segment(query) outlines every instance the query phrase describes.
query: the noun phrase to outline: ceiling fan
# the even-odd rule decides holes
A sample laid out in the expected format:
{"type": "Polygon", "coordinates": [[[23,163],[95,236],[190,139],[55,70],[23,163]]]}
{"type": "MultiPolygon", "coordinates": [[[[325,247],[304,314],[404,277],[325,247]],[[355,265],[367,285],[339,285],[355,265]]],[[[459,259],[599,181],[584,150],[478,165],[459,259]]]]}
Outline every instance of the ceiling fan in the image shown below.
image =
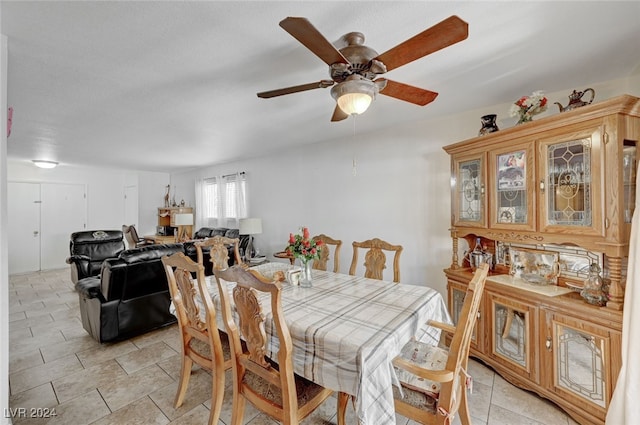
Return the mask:
{"type": "Polygon", "coordinates": [[[384,78],[375,78],[380,75],[420,58],[468,38],[468,24],[455,15],[444,20],[381,54],[364,45],[364,35],[359,32],[351,32],[341,37],[335,45],[328,41],[305,17],[287,17],[278,24],[328,65],[331,79],[258,93],[259,98],[270,98],[320,88],[332,87],[331,94],[337,102],[331,121],[342,121],[350,115],[363,113],[378,93],[422,106],[434,101],[438,93],[384,78]]]}

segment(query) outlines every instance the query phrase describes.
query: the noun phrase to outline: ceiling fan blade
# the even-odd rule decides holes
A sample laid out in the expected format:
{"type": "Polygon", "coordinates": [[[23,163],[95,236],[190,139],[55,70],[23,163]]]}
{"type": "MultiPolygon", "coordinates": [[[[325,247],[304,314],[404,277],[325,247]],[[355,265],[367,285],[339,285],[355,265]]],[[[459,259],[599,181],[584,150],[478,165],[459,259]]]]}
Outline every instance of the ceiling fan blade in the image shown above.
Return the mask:
{"type": "Polygon", "coordinates": [[[438,93],[401,83],[386,79],[379,79],[375,82],[386,80],[386,86],[378,93],[415,104],[421,106],[423,106],[434,101],[438,94],[438,93]]]}
{"type": "Polygon", "coordinates": [[[269,98],[305,91],[320,88],[324,88],[331,87],[335,82],[331,80],[322,80],[318,82],[311,83],[295,86],[257,93],[258,98],[269,98]]]}
{"type": "Polygon", "coordinates": [[[386,64],[387,72],[463,40],[468,37],[468,24],[455,15],[446,19],[398,45],[379,55],[376,59],[386,64]]]}
{"type": "Polygon", "coordinates": [[[333,122],[341,121],[348,118],[350,116],[347,114],[336,104],[331,120],[333,122]]]}
{"type": "Polygon", "coordinates": [[[279,23],[281,27],[322,60],[329,65],[336,63],[343,63],[348,64],[349,62],[335,47],[332,43],[327,40],[306,18],[298,17],[287,17],[279,23]]]}

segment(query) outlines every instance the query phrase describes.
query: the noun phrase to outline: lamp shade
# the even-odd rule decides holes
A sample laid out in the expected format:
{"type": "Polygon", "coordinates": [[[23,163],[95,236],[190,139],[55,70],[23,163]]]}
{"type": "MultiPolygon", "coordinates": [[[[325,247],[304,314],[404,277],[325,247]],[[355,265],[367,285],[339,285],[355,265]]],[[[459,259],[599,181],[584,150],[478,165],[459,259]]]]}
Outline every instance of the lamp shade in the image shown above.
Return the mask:
{"type": "Polygon", "coordinates": [[[373,100],[372,97],[367,94],[363,93],[346,93],[338,98],[337,103],[341,110],[350,115],[359,114],[364,113],[368,108],[373,100]]]}
{"type": "Polygon", "coordinates": [[[353,75],[344,81],[334,86],[331,91],[332,97],[336,100],[338,105],[343,112],[349,115],[361,114],[365,112],[372,102],[378,90],[378,86],[373,82],[369,80],[353,75]]]}
{"type": "Polygon", "coordinates": [[[245,235],[262,234],[262,222],[260,218],[247,218],[245,219],[240,219],[239,226],[239,234],[245,235]]]}
{"type": "Polygon", "coordinates": [[[179,214],[175,214],[174,220],[174,224],[177,226],[188,226],[193,224],[193,214],[189,213],[181,213],[179,214]]]}

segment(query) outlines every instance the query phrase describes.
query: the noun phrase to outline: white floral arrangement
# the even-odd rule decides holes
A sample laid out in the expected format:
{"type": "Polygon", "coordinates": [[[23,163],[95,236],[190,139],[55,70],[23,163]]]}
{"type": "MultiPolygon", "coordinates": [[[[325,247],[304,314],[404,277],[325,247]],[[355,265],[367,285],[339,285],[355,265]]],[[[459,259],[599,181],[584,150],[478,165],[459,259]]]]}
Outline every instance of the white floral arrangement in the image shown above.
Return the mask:
{"type": "Polygon", "coordinates": [[[548,101],[542,91],[535,91],[529,96],[523,96],[513,103],[510,109],[510,116],[519,116],[518,124],[525,122],[531,121],[533,116],[538,114],[547,110],[547,105],[548,101]]]}

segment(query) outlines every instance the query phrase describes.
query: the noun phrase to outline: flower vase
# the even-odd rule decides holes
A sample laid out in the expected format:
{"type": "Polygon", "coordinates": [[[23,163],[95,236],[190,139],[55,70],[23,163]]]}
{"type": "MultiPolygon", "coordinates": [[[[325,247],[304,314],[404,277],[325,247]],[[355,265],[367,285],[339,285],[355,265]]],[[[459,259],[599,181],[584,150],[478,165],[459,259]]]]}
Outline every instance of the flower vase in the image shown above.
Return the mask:
{"type": "Polygon", "coordinates": [[[480,136],[494,132],[498,131],[499,129],[496,123],[497,114],[490,114],[481,117],[481,121],[482,125],[481,129],[479,131],[478,136],[480,136]]]}
{"type": "Polygon", "coordinates": [[[312,269],[313,259],[306,259],[300,258],[301,266],[301,270],[299,280],[299,285],[302,287],[312,287],[312,269]]]}
{"type": "Polygon", "coordinates": [[[516,125],[519,125],[527,122],[531,122],[532,120],[532,115],[526,114],[520,114],[517,122],[516,125]]]}

